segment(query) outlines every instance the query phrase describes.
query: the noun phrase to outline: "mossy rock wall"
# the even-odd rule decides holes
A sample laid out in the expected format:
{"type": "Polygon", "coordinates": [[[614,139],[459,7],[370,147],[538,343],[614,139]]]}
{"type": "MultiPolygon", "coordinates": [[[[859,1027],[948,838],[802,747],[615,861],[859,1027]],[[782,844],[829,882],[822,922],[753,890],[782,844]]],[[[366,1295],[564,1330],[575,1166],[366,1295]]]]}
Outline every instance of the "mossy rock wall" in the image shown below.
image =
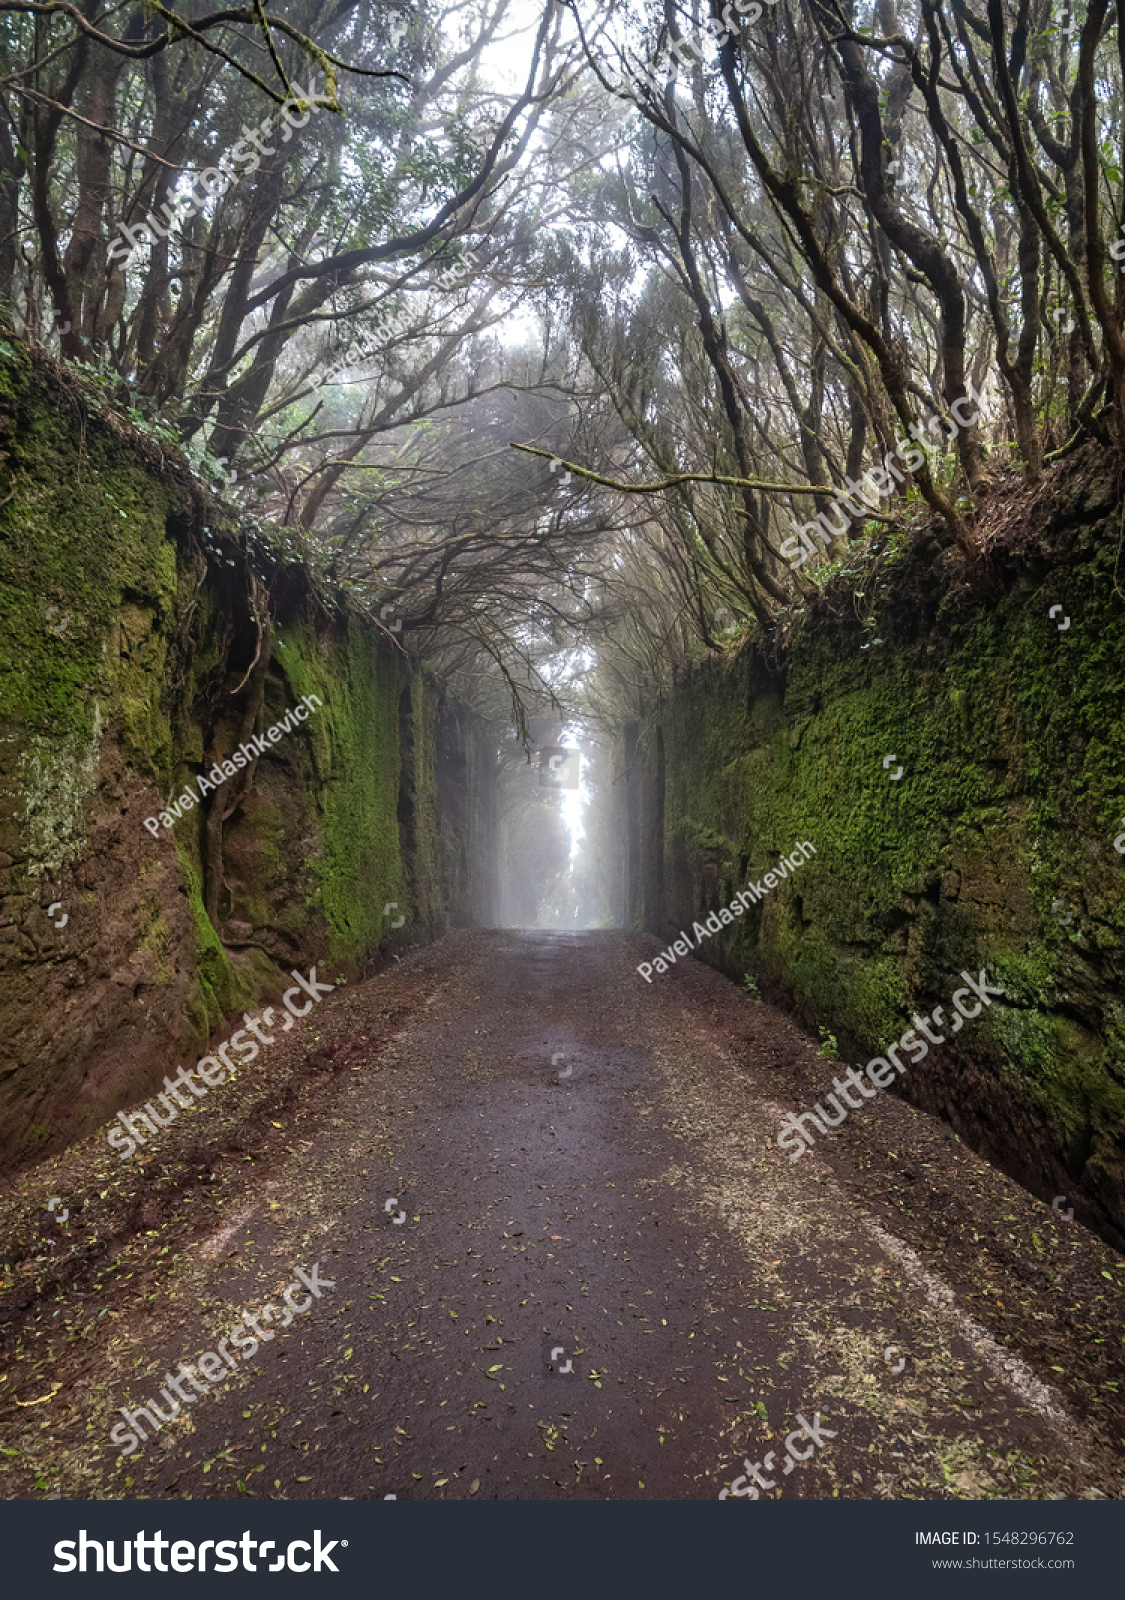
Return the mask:
{"type": "Polygon", "coordinates": [[[838,1037],[844,1058],[861,1064],[908,1028],[913,1011],[928,1013],[984,967],[1006,996],[898,1081],[903,1092],[1051,1202],[1055,1197],[1118,1241],[1125,1230],[1125,854],[1125,783],[1123,598],[1115,582],[1121,507],[1107,464],[1098,461],[1070,464],[1038,499],[997,505],[981,531],[985,551],[972,569],[953,556],[918,562],[904,545],[822,595],[790,637],[699,668],[646,720],[632,806],[630,903],[633,922],[669,939],[733,898],[806,840],[816,854],[698,952],[737,979],[750,972],[768,995],[790,997],[808,1025],[838,1037]]]}
{"type": "Polygon", "coordinates": [[[180,1061],[190,1065],[231,1015],[280,991],[294,966],[345,979],[367,971],[372,958],[494,909],[494,752],[475,718],[344,602],[326,603],[296,559],[286,564],[254,619],[245,572],[251,546],[233,511],[221,508],[185,475],[161,469],[158,452],[75,403],[42,364],[0,355],[0,674],[0,1159],[8,1164],[57,1147],[148,1092],[180,1061]],[[225,824],[218,905],[207,915],[204,893],[209,847],[206,806],[234,794],[230,782],[154,837],[143,823],[241,742],[238,696],[224,717],[207,709],[252,668],[259,642],[269,658],[255,730],[261,734],[307,696],[322,703],[258,759],[250,791],[225,824]]]}

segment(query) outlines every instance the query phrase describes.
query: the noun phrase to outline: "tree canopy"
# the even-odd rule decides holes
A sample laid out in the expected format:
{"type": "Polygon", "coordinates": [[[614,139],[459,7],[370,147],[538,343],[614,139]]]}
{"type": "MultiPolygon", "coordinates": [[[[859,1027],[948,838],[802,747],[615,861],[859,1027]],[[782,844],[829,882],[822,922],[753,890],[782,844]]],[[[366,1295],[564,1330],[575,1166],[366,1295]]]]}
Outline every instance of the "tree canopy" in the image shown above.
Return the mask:
{"type": "Polygon", "coordinates": [[[0,294],[15,335],[56,348],[60,361],[192,458],[245,509],[298,530],[323,567],[402,647],[426,653],[489,714],[586,713],[630,717],[678,666],[792,614],[850,546],[875,540],[979,558],[979,512],[1004,476],[1036,481],[1068,453],[1120,446],[1125,413],[1122,31],[1108,0],[1059,14],[1048,0],[813,0],[510,4],[301,0],[288,9],[1,1],[0,294]]]}

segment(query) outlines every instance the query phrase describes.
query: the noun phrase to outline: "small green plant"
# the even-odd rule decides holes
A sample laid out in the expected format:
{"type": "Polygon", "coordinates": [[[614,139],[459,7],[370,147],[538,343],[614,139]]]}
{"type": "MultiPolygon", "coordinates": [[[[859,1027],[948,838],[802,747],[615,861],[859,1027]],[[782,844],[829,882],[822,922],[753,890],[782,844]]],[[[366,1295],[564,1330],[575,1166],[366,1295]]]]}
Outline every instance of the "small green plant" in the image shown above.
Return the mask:
{"type": "Polygon", "coordinates": [[[760,1003],[761,997],[758,984],[755,978],[750,974],[744,974],[744,987],[748,997],[760,1003]]]}
{"type": "Polygon", "coordinates": [[[821,1026],[818,1030],[821,1040],[821,1054],[830,1059],[837,1059],[839,1052],[838,1041],[834,1035],[821,1026]]]}

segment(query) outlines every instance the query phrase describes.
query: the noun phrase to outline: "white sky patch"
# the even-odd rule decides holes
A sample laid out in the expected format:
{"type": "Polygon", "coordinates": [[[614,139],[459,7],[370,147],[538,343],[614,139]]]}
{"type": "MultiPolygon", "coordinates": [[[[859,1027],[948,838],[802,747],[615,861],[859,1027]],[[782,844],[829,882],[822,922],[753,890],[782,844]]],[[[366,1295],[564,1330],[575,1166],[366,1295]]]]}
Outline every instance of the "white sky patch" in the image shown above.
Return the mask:
{"type": "MultiPolygon", "coordinates": [[[[585,836],[583,812],[589,801],[589,793],[586,786],[584,761],[580,761],[580,781],[578,789],[559,790],[562,816],[570,836],[569,866],[573,867],[579,851],[581,841],[585,836]]],[[[576,749],[580,748],[578,739],[568,726],[561,731],[558,742],[561,748],[576,749]]]]}

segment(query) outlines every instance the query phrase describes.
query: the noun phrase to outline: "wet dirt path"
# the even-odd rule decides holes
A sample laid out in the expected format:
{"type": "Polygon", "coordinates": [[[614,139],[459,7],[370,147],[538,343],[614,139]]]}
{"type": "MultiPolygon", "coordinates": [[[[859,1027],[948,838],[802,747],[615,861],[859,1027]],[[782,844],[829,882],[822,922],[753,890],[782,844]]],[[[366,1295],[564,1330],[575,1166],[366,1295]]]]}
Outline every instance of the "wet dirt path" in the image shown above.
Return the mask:
{"type": "MultiPolygon", "coordinates": [[[[1065,1341],[1065,1309],[1082,1282],[1101,1290],[1108,1348],[1120,1352],[1124,1274],[1106,1245],[1051,1214],[911,1107],[885,1099],[794,1165],[774,1143],[782,1111],[809,1104],[803,1083],[827,1084],[833,1072],[786,1019],[694,961],[647,986],[634,969],[655,941],[621,933],[575,935],[480,931],[455,934],[388,974],[331,998],[317,1024],[334,1073],[303,1089],[297,1111],[278,1122],[275,1158],[215,1163],[222,1227],[190,1228],[191,1211],[150,1218],[148,1251],[87,1273],[28,1308],[0,1395],[6,1495],[52,1491],[71,1497],[713,1498],[759,1463],[762,1498],[1120,1495],[1122,1448],[1089,1398],[1103,1367],[1070,1395],[1033,1331],[1049,1312],[1065,1341]],[[954,1284],[918,1217],[890,1206],[880,1178],[906,1151],[942,1192],[975,1196],[971,1209],[1033,1221],[1054,1252],[1058,1305],[992,1260],[988,1287],[1001,1307],[1022,1295],[1024,1320],[991,1328],[974,1278],[954,1284]],[[313,1269],[334,1285],[228,1377],[126,1458],[107,1442],[118,1408],[158,1396],[165,1373],[217,1344],[242,1311],[280,1300],[294,1266],[313,1269]],[[398,1032],[378,1036],[388,997],[398,995],[398,1032]],[[36,1411],[26,1401],[62,1384],[36,1411]]],[[[64,1182],[65,1156],[48,1179],[64,1182]]]]}

